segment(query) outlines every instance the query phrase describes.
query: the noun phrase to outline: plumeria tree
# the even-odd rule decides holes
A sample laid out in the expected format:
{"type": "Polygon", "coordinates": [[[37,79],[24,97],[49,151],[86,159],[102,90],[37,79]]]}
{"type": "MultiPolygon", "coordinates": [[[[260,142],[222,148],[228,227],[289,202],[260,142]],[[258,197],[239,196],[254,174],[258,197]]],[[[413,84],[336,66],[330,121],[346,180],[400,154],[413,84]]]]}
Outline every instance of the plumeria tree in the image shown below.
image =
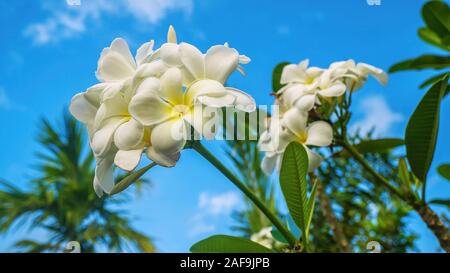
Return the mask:
{"type": "MultiPolygon", "coordinates": [[[[191,246],[191,252],[315,252],[312,227],[318,227],[318,223],[312,224],[318,198],[326,221],[330,226],[341,251],[353,251],[347,238],[349,233],[344,231],[328,201],[328,192],[323,188],[333,182],[323,172],[334,172],[345,170],[344,166],[324,168],[325,164],[341,163],[348,160],[359,173],[348,174],[354,176],[362,175],[364,180],[378,188],[374,193],[386,192],[397,207],[404,205],[417,212],[439,241],[444,250],[450,251],[449,232],[437,214],[429,207],[425,194],[427,175],[434,153],[438,128],[440,102],[448,90],[448,76],[444,75],[435,80],[410,119],[404,139],[365,139],[348,133],[348,124],[351,117],[352,98],[372,76],[382,85],[388,84],[388,76],[383,70],[369,64],[347,60],[333,63],[325,68],[311,66],[308,59],[295,64],[282,63],[275,67],[273,75],[273,94],[275,99],[268,115],[248,94],[226,84],[228,77],[235,71],[245,74],[242,65],[250,63],[250,59],[227,44],[211,46],[204,54],[194,46],[185,42],[179,43],[174,29],[170,26],[166,42],[155,50],[153,40],[141,46],[133,57],[124,39],[115,39],[110,46],[104,49],[99,60],[96,75],[100,83],[73,97],[70,107],[71,113],[88,127],[90,144],[96,160],[94,188],[98,196],[118,194],[155,165],[174,168],[184,149],[193,149],[234,184],[243,194],[251,205],[244,215],[248,221],[246,238],[223,235],[214,235],[191,246]],[[203,140],[224,139],[233,141],[229,155],[239,173],[234,172],[201,144],[203,140]],[[277,177],[289,215],[281,215],[276,208],[272,186],[267,186],[267,176],[273,175],[277,177]],[[393,164],[391,160],[380,160],[383,167],[377,168],[371,164],[370,155],[386,158],[390,149],[406,145],[406,155],[393,164]],[[131,173],[120,182],[114,183],[113,174],[116,167],[131,173]],[[152,162],[142,169],[136,170],[143,153],[152,162]],[[252,221],[258,216],[265,216],[262,221],[252,221]],[[240,128],[244,131],[239,134],[235,131],[240,128]]],[[[349,182],[346,189],[358,192],[358,186],[349,182]]],[[[441,13],[435,13],[433,18],[440,18],[441,13]]],[[[389,209],[381,212],[388,215],[389,209]]]]}

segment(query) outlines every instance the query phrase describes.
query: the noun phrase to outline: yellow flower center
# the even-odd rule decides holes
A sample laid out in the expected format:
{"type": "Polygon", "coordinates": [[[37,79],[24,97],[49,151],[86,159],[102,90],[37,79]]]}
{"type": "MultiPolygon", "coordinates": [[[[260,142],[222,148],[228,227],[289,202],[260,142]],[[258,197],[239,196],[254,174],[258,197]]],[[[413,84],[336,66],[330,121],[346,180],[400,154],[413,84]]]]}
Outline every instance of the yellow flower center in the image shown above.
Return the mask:
{"type": "Polygon", "coordinates": [[[190,112],[190,108],[188,106],[184,105],[176,105],[173,107],[173,111],[180,117],[182,117],[186,115],[190,112]]]}
{"type": "Polygon", "coordinates": [[[306,143],[308,136],[306,132],[303,132],[297,135],[298,141],[299,143],[304,144],[306,143]]]}

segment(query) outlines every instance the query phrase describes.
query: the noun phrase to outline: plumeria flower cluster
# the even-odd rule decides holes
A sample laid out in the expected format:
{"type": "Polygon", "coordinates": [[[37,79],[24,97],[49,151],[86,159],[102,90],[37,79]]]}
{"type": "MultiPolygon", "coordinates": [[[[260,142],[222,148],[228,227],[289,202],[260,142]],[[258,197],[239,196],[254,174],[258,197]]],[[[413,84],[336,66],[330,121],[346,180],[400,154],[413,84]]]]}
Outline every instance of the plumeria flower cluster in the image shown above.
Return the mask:
{"type": "Polygon", "coordinates": [[[113,175],[115,166],[130,172],[139,164],[142,153],[159,165],[170,167],[174,166],[179,158],[181,152],[190,136],[192,127],[198,135],[213,139],[215,132],[210,130],[203,130],[204,124],[219,117],[215,114],[204,115],[201,110],[205,107],[214,110],[223,107],[235,107],[243,111],[253,111],[256,107],[253,98],[238,89],[225,86],[226,81],[232,72],[236,70],[243,72],[241,64],[248,64],[251,60],[226,44],[213,46],[203,53],[193,45],[186,43],[178,43],[175,31],[171,25],[168,32],[167,41],[155,50],[153,40],[142,45],[133,57],[125,40],[118,38],[102,51],[95,76],[101,82],[72,97],[70,111],[74,117],[85,124],[88,129],[90,144],[96,159],[94,186],[96,192],[100,197],[104,192],[110,193],[114,186],[113,175]]]}
{"type": "Polygon", "coordinates": [[[321,106],[321,99],[329,99],[343,96],[347,92],[352,92],[361,88],[370,74],[383,85],[387,84],[387,74],[382,70],[371,65],[363,63],[356,63],[352,60],[332,63],[327,69],[316,67],[309,67],[309,60],[304,60],[297,64],[290,64],[283,67],[280,83],[284,85],[276,94],[275,110],[267,124],[267,128],[261,135],[259,142],[259,149],[265,153],[261,168],[268,175],[280,169],[282,156],[288,144],[295,141],[300,143],[304,146],[308,156],[310,173],[319,166],[322,159],[319,155],[311,150],[309,146],[322,147],[328,146],[332,143],[333,135],[332,127],[328,122],[322,121],[309,122],[309,112],[321,106]]]}

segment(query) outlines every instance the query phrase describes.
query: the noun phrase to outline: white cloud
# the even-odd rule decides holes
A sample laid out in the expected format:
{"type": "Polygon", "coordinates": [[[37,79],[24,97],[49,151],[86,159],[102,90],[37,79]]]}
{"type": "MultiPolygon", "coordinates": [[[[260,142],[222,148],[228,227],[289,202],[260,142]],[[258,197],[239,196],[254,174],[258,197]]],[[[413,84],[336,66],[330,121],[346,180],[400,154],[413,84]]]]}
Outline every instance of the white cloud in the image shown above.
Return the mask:
{"type": "Polygon", "coordinates": [[[24,32],[25,36],[31,37],[34,43],[38,45],[42,45],[73,37],[86,31],[88,22],[98,20],[104,15],[130,15],[140,22],[148,24],[154,24],[165,17],[169,11],[180,10],[188,14],[192,11],[193,5],[193,0],[119,0],[115,1],[101,0],[97,0],[85,1],[81,0],[79,5],[71,5],[68,2],[58,6],[53,6],[47,9],[50,13],[47,19],[41,22],[33,23],[27,26],[24,32]]]}
{"type": "Polygon", "coordinates": [[[219,215],[227,215],[240,204],[240,199],[239,195],[235,192],[230,191],[222,194],[214,195],[204,192],[200,194],[199,199],[199,208],[209,214],[214,216],[219,215]]]}
{"type": "Polygon", "coordinates": [[[403,121],[403,116],[399,113],[394,112],[389,106],[386,101],[382,96],[372,96],[364,99],[361,103],[358,108],[363,114],[363,118],[357,121],[351,126],[350,130],[353,132],[359,130],[361,134],[365,134],[374,128],[375,135],[381,136],[390,133],[393,125],[399,122],[403,121]]]}
{"type": "Polygon", "coordinates": [[[214,231],[216,227],[214,223],[220,216],[220,220],[223,220],[223,217],[229,216],[241,203],[241,199],[239,194],[233,191],[229,191],[224,193],[215,195],[207,192],[203,192],[199,194],[198,208],[198,212],[191,218],[192,226],[188,232],[188,235],[192,237],[198,235],[214,231]]]}

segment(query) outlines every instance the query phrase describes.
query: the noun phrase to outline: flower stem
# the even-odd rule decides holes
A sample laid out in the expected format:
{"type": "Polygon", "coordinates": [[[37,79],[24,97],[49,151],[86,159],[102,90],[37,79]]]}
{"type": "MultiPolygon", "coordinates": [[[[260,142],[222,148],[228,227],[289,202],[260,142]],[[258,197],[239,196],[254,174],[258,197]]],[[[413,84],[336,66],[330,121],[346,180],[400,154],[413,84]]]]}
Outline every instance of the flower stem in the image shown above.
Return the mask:
{"type": "Polygon", "coordinates": [[[390,192],[398,197],[403,200],[405,199],[404,197],[399,190],[395,187],[385,178],[381,175],[375,170],[370,165],[360,153],[350,144],[346,141],[342,141],[340,144],[342,145],[344,149],[348,151],[357,162],[368,172],[374,177],[376,182],[387,188],[390,192]]]}
{"type": "Polygon", "coordinates": [[[197,141],[192,144],[192,148],[200,154],[214,166],[224,175],[248,197],[264,214],[271,222],[280,232],[283,236],[289,243],[291,247],[295,246],[297,241],[290,231],[285,227],[273,212],[269,210],[263,202],[239,179],[211,153],[198,141],[197,141]]]}

